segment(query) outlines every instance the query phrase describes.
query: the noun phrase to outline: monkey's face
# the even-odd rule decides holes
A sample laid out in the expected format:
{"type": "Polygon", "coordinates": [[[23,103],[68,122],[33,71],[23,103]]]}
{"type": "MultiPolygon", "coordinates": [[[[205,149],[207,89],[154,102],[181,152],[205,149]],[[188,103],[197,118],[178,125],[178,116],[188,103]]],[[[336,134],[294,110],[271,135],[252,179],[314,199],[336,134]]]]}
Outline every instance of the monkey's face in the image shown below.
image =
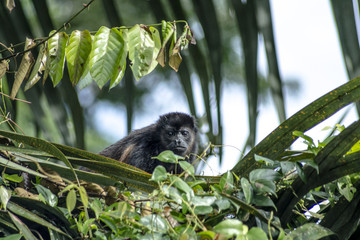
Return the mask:
{"type": "Polygon", "coordinates": [[[174,152],[176,154],[182,156],[189,154],[191,150],[189,146],[192,146],[194,139],[194,133],[192,129],[188,127],[184,126],[183,126],[179,128],[168,126],[166,126],[162,131],[161,137],[161,141],[163,146],[166,150],[170,150],[174,152]]]}

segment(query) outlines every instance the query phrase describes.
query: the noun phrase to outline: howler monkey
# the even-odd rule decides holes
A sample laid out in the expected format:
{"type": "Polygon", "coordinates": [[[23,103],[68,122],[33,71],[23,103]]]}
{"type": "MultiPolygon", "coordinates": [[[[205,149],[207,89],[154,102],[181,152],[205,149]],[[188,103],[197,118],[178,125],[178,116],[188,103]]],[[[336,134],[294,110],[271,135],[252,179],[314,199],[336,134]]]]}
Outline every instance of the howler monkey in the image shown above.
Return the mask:
{"type": "Polygon", "coordinates": [[[197,132],[198,132],[195,120],[192,116],[184,113],[174,112],[160,116],[157,122],[148,126],[131,132],[128,136],[109,146],[98,154],[115,159],[134,166],[143,170],[151,174],[157,165],[163,165],[168,172],[173,172],[178,173],[182,172],[179,168],[175,170],[175,164],[165,163],[153,158],[166,150],[171,150],[176,154],[185,157],[187,161],[191,163],[194,161],[197,150],[197,132]]]}

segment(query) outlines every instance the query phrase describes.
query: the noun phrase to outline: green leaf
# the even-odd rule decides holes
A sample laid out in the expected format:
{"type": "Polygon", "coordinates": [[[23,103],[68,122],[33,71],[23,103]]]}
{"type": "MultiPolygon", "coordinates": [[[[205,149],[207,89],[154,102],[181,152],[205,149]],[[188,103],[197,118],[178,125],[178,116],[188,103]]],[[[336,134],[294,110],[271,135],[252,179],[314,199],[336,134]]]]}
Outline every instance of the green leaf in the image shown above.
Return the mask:
{"type": "Polygon", "coordinates": [[[71,189],[67,195],[66,200],[66,205],[69,213],[71,214],[71,213],[75,208],[77,199],[76,198],[76,193],[74,189],[71,189]]]}
{"type": "Polygon", "coordinates": [[[19,240],[23,237],[22,236],[21,234],[13,234],[11,235],[10,235],[6,237],[0,238],[2,240],[19,240]]]}
{"type": "Polygon", "coordinates": [[[27,240],[36,240],[37,238],[33,235],[31,231],[18,217],[10,212],[8,212],[9,215],[13,222],[19,230],[20,233],[21,231],[21,235],[27,240]]]}
{"type": "Polygon", "coordinates": [[[265,180],[272,181],[276,181],[281,179],[281,174],[271,169],[255,169],[250,173],[249,178],[250,182],[252,182],[252,183],[258,180],[265,180]]]}
{"type": "Polygon", "coordinates": [[[179,156],[175,154],[171,151],[169,150],[168,150],[161,152],[158,156],[154,157],[151,158],[153,159],[158,159],[160,161],[167,163],[172,163],[177,164],[179,159],[184,159],[184,157],[179,156]]]}
{"type": "Polygon", "coordinates": [[[325,120],[342,108],[353,102],[360,100],[360,78],[356,78],[341,86],[331,91],[302,109],[285,121],[247,154],[233,169],[236,174],[242,176],[247,176],[253,169],[261,167],[261,164],[254,160],[254,154],[256,154],[267,157],[271,159],[278,159],[290,146],[296,139],[292,132],[297,131],[304,132],[309,129],[310,129],[319,123],[325,120]]]}
{"type": "Polygon", "coordinates": [[[168,227],[166,220],[162,217],[158,215],[154,214],[151,214],[141,218],[139,221],[139,223],[143,225],[150,230],[154,232],[157,232],[166,233],[167,229],[167,225],[168,227]]]}
{"type": "Polygon", "coordinates": [[[105,225],[109,227],[112,231],[112,232],[116,233],[118,228],[117,227],[115,222],[114,219],[109,216],[105,215],[103,215],[99,217],[100,220],[105,223],[105,225]]]}
{"type": "Polygon", "coordinates": [[[88,198],[87,193],[84,187],[82,186],[81,186],[77,189],[79,189],[79,192],[81,200],[85,208],[88,208],[88,198]]]}
{"type": "Polygon", "coordinates": [[[18,215],[36,223],[51,229],[55,231],[66,235],[63,231],[53,225],[44,219],[40,217],[34,213],[26,209],[21,206],[10,201],[9,203],[8,201],[8,210],[9,210],[17,215],[18,215]]]}
{"type": "Polygon", "coordinates": [[[36,184],[35,186],[38,192],[44,199],[47,204],[49,204],[49,206],[54,207],[57,205],[58,200],[57,196],[50,191],[50,190],[39,184],[36,184]]]}
{"type": "Polygon", "coordinates": [[[165,168],[162,166],[161,165],[157,166],[154,170],[154,171],[150,180],[153,181],[158,182],[165,181],[163,180],[167,179],[167,172],[165,168]]]}
{"type": "Polygon", "coordinates": [[[226,193],[231,193],[233,191],[234,187],[234,182],[232,173],[229,171],[228,171],[221,177],[219,185],[221,190],[226,193]]]}
{"type": "Polygon", "coordinates": [[[333,235],[334,233],[328,229],[318,224],[312,223],[308,223],[298,227],[288,235],[284,238],[287,240],[287,239],[291,239],[298,240],[296,239],[307,240],[313,240],[320,239],[327,236],[333,235]]]}
{"type": "Polygon", "coordinates": [[[303,168],[302,164],[297,162],[295,165],[296,169],[296,171],[298,174],[298,175],[303,182],[306,183],[307,183],[307,179],[305,174],[303,168]]]}
{"type": "Polygon", "coordinates": [[[131,68],[135,77],[137,81],[142,77],[148,74],[155,68],[158,63],[156,59],[160,50],[161,46],[160,36],[158,31],[156,28],[138,24],[129,30],[128,36],[129,54],[129,58],[131,62],[131,68]]]}
{"type": "Polygon", "coordinates": [[[210,206],[196,206],[194,210],[195,214],[198,215],[208,215],[213,212],[213,208],[210,206]]]}
{"type": "MultiPolygon", "coordinates": [[[[59,83],[63,76],[64,65],[65,61],[65,48],[69,37],[68,36],[65,32],[58,32],[52,37],[48,40],[48,56],[47,58],[49,62],[49,74],[52,79],[54,87],[55,86],[59,83]]],[[[53,31],[48,35],[51,35],[55,32],[53,31]]]]}
{"type": "Polygon", "coordinates": [[[194,176],[195,172],[195,170],[194,166],[190,163],[186,161],[180,161],[178,162],[182,169],[188,173],[189,175],[194,176]]]}
{"type": "Polygon", "coordinates": [[[61,151],[52,144],[44,140],[37,138],[26,136],[19,134],[0,130],[0,135],[7,137],[14,140],[18,142],[21,142],[48,153],[62,161],[71,169],[74,174],[77,180],[77,176],[70,162],[69,161],[61,151]]]}
{"type": "Polygon", "coordinates": [[[199,238],[201,239],[216,239],[215,236],[216,238],[216,233],[212,231],[203,231],[196,234],[201,237],[199,238]]]}
{"type": "Polygon", "coordinates": [[[163,42],[162,43],[161,48],[157,57],[157,60],[159,64],[163,67],[165,66],[166,58],[166,45],[168,41],[169,41],[173,34],[175,29],[173,23],[169,22],[167,22],[163,20],[162,23],[162,38],[163,42]]]}
{"type": "Polygon", "coordinates": [[[264,179],[259,179],[257,180],[252,182],[254,187],[254,189],[256,192],[265,193],[275,194],[276,196],[276,186],[274,182],[264,179]]]}
{"type": "Polygon", "coordinates": [[[220,211],[224,210],[229,209],[231,205],[229,200],[227,199],[218,199],[220,200],[216,200],[215,203],[217,206],[219,210],[220,211]]]}
{"type": "MultiPolygon", "coordinates": [[[[92,49],[90,55],[89,67],[91,76],[101,89],[109,79],[113,80],[112,84],[113,86],[119,73],[119,67],[120,61],[124,60],[124,53],[126,58],[126,45],[124,40],[123,35],[120,31],[115,28],[110,29],[104,26],[102,26],[95,35],[92,49]]],[[[123,70],[122,68],[120,72],[123,70]]]]}
{"type": "Polygon", "coordinates": [[[242,189],[244,193],[245,198],[247,203],[250,204],[252,202],[253,196],[253,190],[249,181],[245,178],[241,178],[241,183],[242,189]]]}
{"type": "Polygon", "coordinates": [[[259,162],[263,162],[270,165],[274,165],[275,163],[276,162],[268,158],[255,154],[254,156],[255,160],[255,161],[259,162]]]}
{"type": "Polygon", "coordinates": [[[18,175],[19,174],[15,174],[9,175],[5,173],[4,172],[3,176],[5,179],[16,183],[21,183],[23,181],[23,177],[18,175]]]}
{"type": "Polygon", "coordinates": [[[255,195],[252,202],[254,205],[264,207],[274,207],[272,208],[276,209],[276,207],[274,203],[269,197],[261,195],[255,195]]]}
{"type": "Polygon", "coordinates": [[[225,238],[230,238],[235,236],[238,237],[244,236],[246,235],[248,231],[248,227],[245,225],[240,221],[236,219],[227,219],[214,226],[214,228],[215,232],[223,234],[227,237],[225,238]]]}
{"type": "Polygon", "coordinates": [[[6,211],[7,204],[11,197],[11,192],[7,190],[4,186],[0,186],[0,194],[1,208],[2,208],[6,211]]]}
{"type": "Polygon", "coordinates": [[[70,80],[74,86],[77,84],[84,71],[84,67],[92,48],[92,42],[90,32],[86,30],[82,31],[76,30],[72,32],[70,37],[69,42],[65,49],[67,59],[67,63],[70,79],[70,80]]]}
{"type": "Polygon", "coordinates": [[[128,31],[127,29],[123,29],[119,32],[122,37],[120,40],[121,45],[118,45],[119,50],[120,48],[120,54],[119,52],[120,58],[119,63],[113,71],[111,78],[110,85],[110,89],[116,86],[120,82],[123,77],[125,73],[126,67],[126,60],[128,53],[127,35],[128,31]]]}
{"type": "Polygon", "coordinates": [[[186,182],[185,182],[180,178],[176,176],[172,175],[171,177],[170,175],[170,179],[174,186],[178,189],[182,191],[187,194],[188,199],[190,199],[194,196],[194,192],[186,182]]]}
{"type": "Polygon", "coordinates": [[[249,231],[246,236],[248,240],[267,240],[268,238],[265,232],[260,228],[256,227],[252,227],[249,231]]]}

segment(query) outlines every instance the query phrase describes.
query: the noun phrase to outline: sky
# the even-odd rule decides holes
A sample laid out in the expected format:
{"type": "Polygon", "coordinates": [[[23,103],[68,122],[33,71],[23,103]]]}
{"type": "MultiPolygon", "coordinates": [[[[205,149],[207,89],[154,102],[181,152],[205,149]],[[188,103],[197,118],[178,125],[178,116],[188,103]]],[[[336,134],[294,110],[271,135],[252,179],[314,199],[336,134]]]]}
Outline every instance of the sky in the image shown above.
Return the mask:
{"type": "MultiPolygon", "coordinates": [[[[335,24],[329,0],[271,0],[271,6],[280,72],[283,79],[297,79],[301,84],[301,89],[297,95],[285,92],[286,113],[289,117],[313,101],[335,88],[348,81],[335,24]]],[[[224,85],[222,99],[224,134],[224,164],[220,167],[216,158],[208,159],[208,167],[204,168],[203,175],[217,175],[231,169],[236,163],[241,155],[241,151],[248,135],[248,124],[246,92],[244,88],[224,85]]],[[[160,94],[153,94],[160,97],[151,99],[161,106],[161,110],[154,113],[149,111],[134,120],[134,128],[140,128],[152,123],[157,120],[159,115],[172,111],[188,111],[186,102],[161,90],[166,87],[160,84],[155,88],[160,94]],[[164,99],[168,102],[177,102],[176,107],[164,103],[164,99]]],[[[259,109],[257,142],[260,141],[279,125],[279,124],[273,103],[269,97],[269,101],[261,104],[259,109]]],[[[107,121],[102,126],[112,126],[125,118],[125,111],[115,111],[105,107],[101,114],[112,114],[111,118],[101,118],[102,122],[107,121]]],[[[327,132],[321,131],[324,126],[334,126],[340,116],[334,116],[329,120],[307,133],[311,136],[325,136],[327,132]]],[[[259,62],[259,68],[263,73],[267,73],[265,51],[260,41],[259,62]]],[[[126,135],[126,129],[105,129],[100,130],[109,133],[110,137],[116,140],[126,135]]],[[[344,124],[347,126],[358,118],[352,109],[344,124]]],[[[194,93],[201,104],[201,89],[195,80],[194,93]]],[[[300,142],[295,145],[300,149],[305,149],[305,145],[300,142]]],[[[198,108],[201,112],[202,105],[198,104],[198,108]]]]}

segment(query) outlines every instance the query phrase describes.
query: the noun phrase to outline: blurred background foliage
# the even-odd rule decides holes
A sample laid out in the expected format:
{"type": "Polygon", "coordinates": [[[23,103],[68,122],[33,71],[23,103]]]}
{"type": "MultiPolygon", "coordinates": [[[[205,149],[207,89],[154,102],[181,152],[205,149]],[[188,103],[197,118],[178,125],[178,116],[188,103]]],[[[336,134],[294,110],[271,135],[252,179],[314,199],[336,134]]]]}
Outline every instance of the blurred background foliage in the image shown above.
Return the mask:
{"type": "MultiPolygon", "coordinates": [[[[223,129],[221,99],[226,92],[224,86],[230,87],[234,85],[245,87],[247,96],[249,131],[244,150],[251,148],[256,144],[257,120],[260,100],[271,98],[277,112],[279,124],[287,118],[283,93],[286,87],[288,92],[296,91],[299,84],[296,80],[282,79],[279,71],[270,2],[265,0],[244,1],[236,0],[220,1],[198,0],[166,0],[130,1],[102,0],[93,2],[90,8],[74,19],[65,31],[82,30],[96,31],[101,26],[113,27],[134,25],[138,23],[149,24],[159,23],[163,20],[186,20],[190,25],[197,41],[196,45],[183,52],[183,61],[177,74],[168,67],[157,67],[155,71],[138,82],[134,80],[131,71],[127,71],[121,84],[109,91],[107,86],[100,90],[95,83],[81,90],[72,87],[65,68],[64,80],[54,89],[50,80],[43,86],[39,84],[18,96],[32,103],[28,104],[3,98],[1,103],[4,120],[10,118],[18,123],[25,134],[48,139],[48,140],[97,152],[108,144],[107,137],[101,131],[101,125],[106,124],[105,118],[111,118],[113,112],[121,112],[126,120],[113,128],[120,128],[129,131],[134,128],[133,121],[140,113],[160,111],[161,107],[154,99],[153,94],[170,95],[173,102],[161,103],[176,105],[184,103],[188,106],[184,109],[197,117],[203,134],[201,139],[203,143],[210,142],[219,146],[223,141],[223,129]],[[267,73],[263,74],[258,71],[259,60],[258,58],[259,44],[262,40],[267,58],[267,73]]],[[[0,42],[8,46],[14,45],[15,52],[21,51],[24,47],[15,45],[24,42],[26,37],[34,38],[47,36],[50,31],[59,27],[83,7],[84,2],[76,0],[49,0],[45,1],[27,0],[15,0],[16,7],[10,13],[5,5],[7,1],[0,1],[0,42]]],[[[360,75],[360,54],[353,0],[331,0],[349,80],[360,75]]],[[[13,81],[15,65],[20,63],[20,57],[11,62],[10,70],[2,84],[2,91],[8,94],[13,81]]],[[[5,58],[9,53],[0,45],[0,52],[5,58]]],[[[221,162],[222,148],[219,148],[219,159],[221,162]]],[[[182,106],[174,109],[183,110],[182,106]]]]}

